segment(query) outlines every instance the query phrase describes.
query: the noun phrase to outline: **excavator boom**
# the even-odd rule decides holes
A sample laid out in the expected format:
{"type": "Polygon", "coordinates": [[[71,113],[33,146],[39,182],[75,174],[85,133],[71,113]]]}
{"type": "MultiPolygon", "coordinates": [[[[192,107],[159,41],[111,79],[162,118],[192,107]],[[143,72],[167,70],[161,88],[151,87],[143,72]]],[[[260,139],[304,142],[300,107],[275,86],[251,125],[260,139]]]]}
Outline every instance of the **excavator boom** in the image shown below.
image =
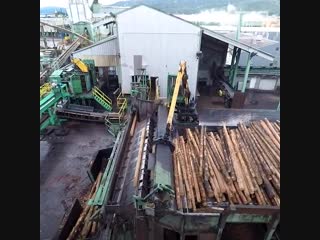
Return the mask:
{"type": "Polygon", "coordinates": [[[186,63],[185,61],[181,61],[179,65],[180,65],[176,80],[172,98],[171,100],[170,107],[167,120],[167,126],[169,130],[172,130],[172,123],[174,115],[176,104],[180,86],[183,78],[186,73],[186,63]]]}

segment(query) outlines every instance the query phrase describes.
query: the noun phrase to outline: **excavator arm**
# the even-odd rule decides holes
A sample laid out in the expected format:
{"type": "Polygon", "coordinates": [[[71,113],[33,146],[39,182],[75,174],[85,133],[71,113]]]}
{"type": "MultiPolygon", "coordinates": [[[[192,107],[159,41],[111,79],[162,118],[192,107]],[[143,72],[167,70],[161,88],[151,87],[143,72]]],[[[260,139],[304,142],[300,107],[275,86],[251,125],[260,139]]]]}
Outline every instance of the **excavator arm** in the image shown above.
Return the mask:
{"type": "Polygon", "coordinates": [[[185,61],[181,61],[179,65],[180,66],[179,69],[175,83],[175,85],[171,101],[167,121],[167,130],[171,131],[172,129],[172,123],[174,115],[177,99],[179,93],[179,89],[182,82],[183,78],[186,78],[186,63],[185,61]]]}

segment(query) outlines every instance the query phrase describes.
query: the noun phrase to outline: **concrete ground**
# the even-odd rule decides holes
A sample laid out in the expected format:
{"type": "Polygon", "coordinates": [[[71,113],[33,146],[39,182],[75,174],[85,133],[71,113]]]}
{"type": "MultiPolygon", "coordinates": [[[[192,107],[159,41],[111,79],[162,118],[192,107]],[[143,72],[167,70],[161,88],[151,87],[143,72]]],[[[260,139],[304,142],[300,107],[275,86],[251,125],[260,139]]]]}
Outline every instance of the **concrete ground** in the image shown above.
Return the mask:
{"type": "MultiPolygon", "coordinates": [[[[273,110],[277,109],[278,104],[280,99],[280,95],[273,92],[260,91],[252,90],[246,90],[246,98],[243,109],[264,109],[273,110]]],[[[224,102],[223,97],[221,97],[217,96],[213,90],[210,90],[210,92],[208,91],[201,94],[197,101],[197,109],[216,109],[225,108],[224,106],[224,102]]]]}
{"type": "Polygon", "coordinates": [[[106,132],[105,124],[94,123],[76,122],[71,121],[66,123],[66,127],[69,131],[68,135],[63,137],[58,137],[53,134],[45,141],[40,141],[40,240],[49,240],[55,235],[66,211],[70,209],[75,198],[85,194],[91,187],[90,181],[86,172],[89,164],[98,150],[104,149],[111,146],[114,140],[112,136],[106,132]]]}
{"type": "Polygon", "coordinates": [[[225,108],[223,98],[216,95],[214,90],[210,89],[206,89],[201,92],[201,96],[197,99],[197,108],[199,119],[200,124],[204,124],[208,126],[222,126],[224,123],[228,126],[236,126],[240,121],[245,122],[259,120],[266,118],[273,121],[280,120],[280,112],[276,110],[280,99],[280,95],[273,92],[264,92],[252,90],[246,90],[246,98],[243,109],[225,108]]]}
{"type": "Polygon", "coordinates": [[[224,109],[202,109],[198,110],[199,122],[200,125],[213,126],[223,126],[224,123],[227,126],[236,126],[240,122],[247,122],[259,120],[263,120],[265,117],[271,121],[280,120],[280,112],[275,110],[261,109],[230,109],[226,108],[224,109]]]}

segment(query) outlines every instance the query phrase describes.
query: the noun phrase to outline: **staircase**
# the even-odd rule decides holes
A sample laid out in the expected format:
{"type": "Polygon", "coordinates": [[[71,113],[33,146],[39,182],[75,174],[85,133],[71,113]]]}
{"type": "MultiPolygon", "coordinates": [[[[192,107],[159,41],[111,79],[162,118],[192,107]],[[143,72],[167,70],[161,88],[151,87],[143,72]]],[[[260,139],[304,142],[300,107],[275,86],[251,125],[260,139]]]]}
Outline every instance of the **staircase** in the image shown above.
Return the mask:
{"type": "Polygon", "coordinates": [[[117,106],[119,110],[119,111],[108,115],[105,119],[105,122],[107,129],[108,132],[115,137],[117,136],[117,135],[122,129],[126,124],[127,120],[126,117],[127,103],[127,99],[123,97],[122,97],[121,93],[120,93],[117,98],[117,106]]]}
{"type": "Polygon", "coordinates": [[[112,100],[97,87],[94,87],[92,90],[92,94],[95,100],[105,109],[110,112],[112,111],[112,100]]]}

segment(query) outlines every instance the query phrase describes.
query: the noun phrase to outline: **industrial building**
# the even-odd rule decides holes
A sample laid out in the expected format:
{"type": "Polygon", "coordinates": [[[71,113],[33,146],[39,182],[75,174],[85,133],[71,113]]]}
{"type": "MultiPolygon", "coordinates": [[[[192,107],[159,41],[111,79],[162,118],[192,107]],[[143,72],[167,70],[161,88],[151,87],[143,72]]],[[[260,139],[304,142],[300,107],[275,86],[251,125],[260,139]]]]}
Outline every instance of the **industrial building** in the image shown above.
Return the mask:
{"type": "Polygon", "coordinates": [[[258,39],[255,43],[245,34],[220,34],[145,5],[141,5],[103,16],[102,12],[107,10],[94,1],[93,6],[97,19],[88,21],[88,15],[80,19],[79,8],[88,9],[87,0],[70,0],[74,21],[70,30],[58,28],[59,32],[67,32],[74,35],[64,41],[67,48],[58,56],[44,56],[51,52],[45,45],[40,72],[40,239],[87,240],[91,239],[124,240],[260,240],[280,240],[280,97],[276,90],[280,87],[280,49],[277,42],[258,39]]]}
{"type": "MultiPolygon", "coordinates": [[[[130,94],[133,76],[138,74],[138,69],[143,68],[148,76],[157,78],[160,88],[160,94],[161,98],[167,98],[167,82],[169,74],[175,73],[177,67],[177,63],[183,58],[187,63],[187,69],[191,93],[191,97],[197,97],[200,93],[196,90],[200,77],[203,81],[204,76],[208,76],[213,62],[215,62],[217,68],[225,65],[228,47],[236,48],[240,50],[244,53],[250,53],[250,61],[246,61],[251,65],[251,58],[263,58],[272,63],[274,59],[273,55],[228,37],[198,26],[179,18],[149,7],[144,5],[140,5],[115,14],[114,20],[116,27],[114,34],[115,38],[105,39],[85,49],[82,49],[74,53],[74,57],[82,58],[103,59],[114,59],[111,61],[106,61],[99,67],[115,67],[123,94],[130,94]],[[98,48],[102,50],[98,54],[92,55],[98,48]],[[108,47],[101,47],[108,44],[108,47]]],[[[210,86],[210,78],[207,77],[207,85],[210,86]]]]}

